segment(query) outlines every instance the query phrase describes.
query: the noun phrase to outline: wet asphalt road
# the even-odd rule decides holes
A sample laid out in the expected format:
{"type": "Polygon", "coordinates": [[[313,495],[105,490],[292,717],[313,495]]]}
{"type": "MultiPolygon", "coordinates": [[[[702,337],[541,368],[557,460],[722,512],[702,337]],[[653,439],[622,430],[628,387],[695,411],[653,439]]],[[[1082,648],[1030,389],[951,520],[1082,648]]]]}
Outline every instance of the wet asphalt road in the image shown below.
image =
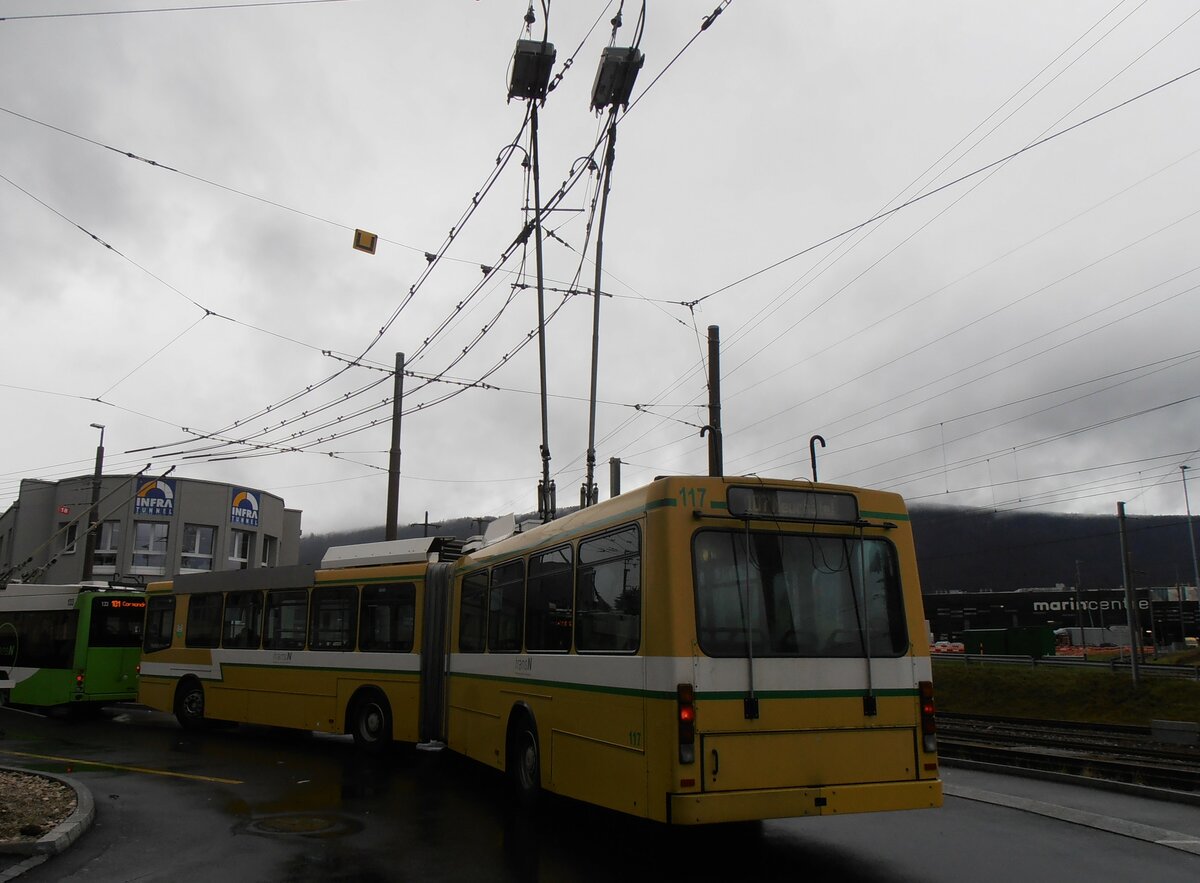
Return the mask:
{"type": "MultiPolygon", "coordinates": [[[[242,727],[194,734],[181,731],[170,716],[130,708],[86,722],[58,721],[0,708],[0,763],[67,774],[93,792],[97,810],[95,824],[69,850],[21,876],[23,883],[58,881],[220,881],[559,881],[740,880],[930,881],[1007,881],[1148,879],[1166,883],[1200,880],[1200,858],[1156,845],[997,806],[950,797],[942,810],[777,821],[726,829],[670,830],[553,798],[529,818],[512,806],[499,774],[450,755],[395,750],[380,760],[361,756],[348,740],[242,727]]],[[[1165,809],[1163,819],[1186,812],[1193,823],[1200,809],[1165,809]]]]}

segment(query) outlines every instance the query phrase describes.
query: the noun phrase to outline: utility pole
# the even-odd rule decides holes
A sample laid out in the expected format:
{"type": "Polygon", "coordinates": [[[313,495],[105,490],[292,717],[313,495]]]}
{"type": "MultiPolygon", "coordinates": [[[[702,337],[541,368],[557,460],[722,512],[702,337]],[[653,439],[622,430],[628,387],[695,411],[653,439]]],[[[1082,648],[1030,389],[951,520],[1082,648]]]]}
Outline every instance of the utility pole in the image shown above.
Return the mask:
{"type": "Polygon", "coordinates": [[[423,528],[423,537],[428,537],[430,527],[437,528],[442,527],[441,523],[435,523],[431,524],[429,520],[429,512],[426,510],[424,514],[424,523],[413,523],[409,525],[413,527],[422,526],[423,528]]]}
{"type": "MultiPolygon", "coordinates": [[[[1200,563],[1197,558],[1196,545],[1186,481],[1188,466],[1185,464],[1180,466],[1181,476],[1185,498],[1185,506],[1187,514],[1187,527],[1192,556],[1194,582],[1193,584],[1198,594],[1198,600],[1200,600],[1200,563]]],[[[1185,637],[1183,622],[1183,591],[1182,586],[1180,590],[1181,598],[1181,636],[1185,637]]]]}
{"type": "Polygon", "coordinates": [[[405,353],[396,353],[394,381],[394,389],[391,444],[389,455],[387,509],[385,539],[389,541],[397,539],[398,529],[399,488],[401,453],[400,443],[401,439],[401,425],[405,353]]]}
{"type": "Polygon", "coordinates": [[[97,423],[93,423],[89,426],[100,430],[100,438],[97,448],[91,492],[91,499],[86,523],[87,528],[82,567],[81,582],[87,582],[93,579],[93,559],[95,554],[97,509],[100,497],[104,452],[103,442],[105,426],[97,423]]]}
{"type": "Polygon", "coordinates": [[[1123,575],[1126,603],[1126,616],[1130,637],[1131,661],[1131,671],[1133,684],[1136,689],[1140,682],[1141,642],[1137,622],[1135,593],[1132,584],[1132,576],[1126,535],[1125,512],[1125,502],[1118,502],[1118,519],[1123,575]]]}
{"type": "Polygon", "coordinates": [[[1086,651],[1087,642],[1083,624],[1081,600],[1080,571],[1080,560],[1075,559],[1075,594],[1077,618],[1077,624],[1080,631],[1080,637],[1086,651]]]}
{"type": "Polygon", "coordinates": [[[723,474],[723,449],[721,423],[720,372],[719,355],[719,327],[711,324],[708,328],[709,389],[709,422],[701,431],[701,435],[709,434],[708,452],[709,456],[709,476],[720,478],[723,474]]]}

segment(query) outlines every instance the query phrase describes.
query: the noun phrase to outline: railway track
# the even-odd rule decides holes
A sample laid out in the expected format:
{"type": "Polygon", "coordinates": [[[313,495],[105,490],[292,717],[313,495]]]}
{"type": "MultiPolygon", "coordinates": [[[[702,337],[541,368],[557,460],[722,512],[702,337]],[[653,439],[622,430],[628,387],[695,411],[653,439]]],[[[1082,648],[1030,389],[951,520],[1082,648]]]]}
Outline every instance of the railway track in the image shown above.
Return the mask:
{"type": "Polygon", "coordinates": [[[1200,747],[1154,742],[1150,728],[1005,718],[984,718],[938,714],[939,753],[942,758],[978,761],[1023,769],[1063,773],[1104,780],[1200,794],[1200,747]]]}

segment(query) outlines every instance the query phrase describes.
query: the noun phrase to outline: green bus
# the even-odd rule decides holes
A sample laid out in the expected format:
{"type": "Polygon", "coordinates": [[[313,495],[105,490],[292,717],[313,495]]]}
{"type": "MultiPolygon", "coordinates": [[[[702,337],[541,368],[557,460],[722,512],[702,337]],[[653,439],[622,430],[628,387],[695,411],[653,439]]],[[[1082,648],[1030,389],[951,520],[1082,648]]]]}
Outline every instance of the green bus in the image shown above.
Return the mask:
{"type": "Polygon", "coordinates": [[[15,583],[0,589],[0,703],[48,709],[81,709],[135,699],[146,602],[144,592],[96,584],[57,586],[15,583]]]}

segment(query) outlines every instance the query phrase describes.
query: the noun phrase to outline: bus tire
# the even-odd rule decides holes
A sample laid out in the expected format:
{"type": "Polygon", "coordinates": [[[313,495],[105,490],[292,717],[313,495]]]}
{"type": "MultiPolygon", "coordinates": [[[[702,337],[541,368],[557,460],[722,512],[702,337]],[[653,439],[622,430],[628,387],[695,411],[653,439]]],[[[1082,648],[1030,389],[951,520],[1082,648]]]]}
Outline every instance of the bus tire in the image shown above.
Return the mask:
{"type": "Polygon", "coordinates": [[[205,707],[205,700],[203,687],[197,678],[187,678],[181,682],[177,689],[174,704],[174,714],[181,727],[186,730],[196,730],[202,728],[205,723],[204,711],[205,707]]]}
{"type": "Polygon", "coordinates": [[[509,751],[509,767],[516,796],[519,802],[526,807],[531,807],[537,802],[541,792],[540,775],[540,754],[535,725],[527,718],[517,721],[512,733],[509,751]]]}
{"type": "Polygon", "coordinates": [[[393,725],[390,707],[385,697],[377,691],[371,690],[362,693],[352,701],[348,715],[348,730],[352,733],[356,746],[361,749],[376,752],[384,750],[391,742],[393,725]]]}

